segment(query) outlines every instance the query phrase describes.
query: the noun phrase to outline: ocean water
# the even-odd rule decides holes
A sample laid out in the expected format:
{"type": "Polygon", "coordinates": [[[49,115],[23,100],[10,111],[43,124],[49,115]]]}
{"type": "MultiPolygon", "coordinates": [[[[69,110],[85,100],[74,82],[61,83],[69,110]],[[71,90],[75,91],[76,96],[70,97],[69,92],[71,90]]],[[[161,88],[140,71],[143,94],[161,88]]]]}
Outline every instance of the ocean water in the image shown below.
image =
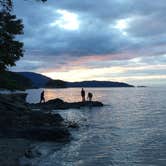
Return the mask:
{"type": "MultiPolygon", "coordinates": [[[[72,139],[70,143],[64,144],[60,144],[48,142],[42,143],[43,142],[38,142],[33,145],[42,155],[33,159],[22,159],[22,164],[28,163],[34,166],[165,166],[166,164],[166,88],[85,88],[86,92],[92,92],[95,100],[101,101],[106,105],[103,107],[62,110],[53,111],[56,113],[60,113],[65,119],[77,122],[80,126],[79,129],[71,129],[72,139]]],[[[71,88],[67,89],[45,89],[46,100],[59,97],[67,101],[77,101],[81,100],[80,93],[80,88],[71,88]]],[[[42,89],[36,90],[28,90],[27,102],[38,102],[40,93],[42,89]]]]}

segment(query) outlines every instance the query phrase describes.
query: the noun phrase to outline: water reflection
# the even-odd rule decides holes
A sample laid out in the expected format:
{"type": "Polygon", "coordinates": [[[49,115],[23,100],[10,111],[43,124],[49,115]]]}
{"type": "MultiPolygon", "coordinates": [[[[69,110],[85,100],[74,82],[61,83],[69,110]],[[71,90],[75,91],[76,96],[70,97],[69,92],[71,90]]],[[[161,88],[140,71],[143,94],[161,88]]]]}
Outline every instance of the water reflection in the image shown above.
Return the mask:
{"type": "MultiPolygon", "coordinates": [[[[93,109],[84,108],[79,110],[75,109],[57,111],[66,119],[77,121],[80,125],[79,130],[71,130],[73,139],[70,143],[65,145],[59,150],[52,151],[46,155],[38,159],[38,163],[34,158],[33,162],[35,166],[51,166],[55,165],[60,166],[109,166],[113,165],[118,166],[165,166],[166,160],[166,125],[165,121],[166,117],[166,103],[165,105],[166,97],[166,89],[145,88],[139,89],[134,88],[104,89],[101,88],[91,89],[86,88],[86,92],[91,91],[94,95],[95,100],[99,100],[109,105],[102,108],[91,108],[93,109]]],[[[66,101],[77,101],[81,100],[80,92],[80,88],[71,89],[57,89],[56,90],[46,89],[46,96],[47,100],[58,97],[63,99],[66,101]]],[[[40,94],[40,90],[36,91],[29,91],[29,102],[36,102],[39,100],[34,96],[40,94]]],[[[52,148],[49,146],[44,148],[52,148]]]]}
{"type": "MultiPolygon", "coordinates": [[[[36,103],[40,101],[40,93],[44,90],[45,92],[45,97],[46,101],[57,98],[60,98],[64,100],[65,101],[71,102],[78,101],[82,101],[81,94],[81,89],[79,88],[68,88],[64,89],[36,89],[27,90],[26,92],[28,93],[27,100],[30,103],[36,103]]],[[[85,89],[86,93],[86,98],[89,91],[93,93],[93,100],[99,100],[104,97],[100,96],[103,94],[103,89],[99,89],[95,88],[91,89],[90,88],[87,88],[85,89]]]]}

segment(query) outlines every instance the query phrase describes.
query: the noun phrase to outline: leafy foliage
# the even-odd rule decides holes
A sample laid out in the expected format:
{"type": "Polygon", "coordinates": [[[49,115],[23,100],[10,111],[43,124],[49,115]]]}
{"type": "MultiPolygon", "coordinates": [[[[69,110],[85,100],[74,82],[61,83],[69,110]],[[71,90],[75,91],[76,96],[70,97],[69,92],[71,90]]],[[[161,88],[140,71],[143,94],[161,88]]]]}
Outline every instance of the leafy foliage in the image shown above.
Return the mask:
{"type": "MultiPolygon", "coordinates": [[[[13,5],[13,0],[0,0],[0,71],[2,71],[6,69],[10,66],[15,66],[15,62],[20,59],[23,55],[23,43],[16,40],[15,39],[17,35],[23,34],[23,27],[22,20],[16,18],[16,16],[11,14],[11,12],[13,5]]],[[[44,2],[48,0],[35,0],[38,1],[44,2]]]]}
{"type": "Polygon", "coordinates": [[[11,11],[13,5],[12,0],[0,0],[0,5],[3,10],[7,11],[11,11]]]}
{"type": "Polygon", "coordinates": [[[20,59],[23,55],[23,43],[16,40],[15,41],[16,35],[19,35],[23,33],[23,25],[21,20],[16,18],[16,16],[15,15],[11,15],[10,13],[6,11],[2,11],[1,13],[0,11],[0,71],[6,70],[5,69],[9,66],[14,66],[16,61],[20,59]]]}

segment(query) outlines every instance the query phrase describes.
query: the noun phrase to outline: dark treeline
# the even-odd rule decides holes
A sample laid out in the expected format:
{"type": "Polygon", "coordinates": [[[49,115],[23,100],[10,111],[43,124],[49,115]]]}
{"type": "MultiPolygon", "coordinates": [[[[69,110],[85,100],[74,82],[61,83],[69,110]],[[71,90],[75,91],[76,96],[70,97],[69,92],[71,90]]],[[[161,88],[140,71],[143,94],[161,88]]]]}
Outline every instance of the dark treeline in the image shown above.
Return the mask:
{"type": "Polygon", "coordinates": [[[0,14],[0,71],[2,71],[6,69],[10,66],[14,66],[16,61],[20,59],[23,55],[23,43],[19,41],[16,40],[16,35],[20,35],[23,34],[23,25],[21,20],[16,18],[16,16],[15,15],[11,15],[9,12],[5,11],[1,11],[0,14]]]}

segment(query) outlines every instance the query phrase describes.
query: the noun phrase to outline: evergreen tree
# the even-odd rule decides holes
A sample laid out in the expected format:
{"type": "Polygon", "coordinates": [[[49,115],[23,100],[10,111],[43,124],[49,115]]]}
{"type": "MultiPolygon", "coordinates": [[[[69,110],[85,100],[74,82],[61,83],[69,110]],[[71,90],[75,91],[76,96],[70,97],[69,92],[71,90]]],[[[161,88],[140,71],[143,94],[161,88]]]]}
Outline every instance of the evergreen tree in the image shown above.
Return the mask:
{"type": "Polygon", "coordinates": [[[1,10],[10,11],[11,11],[13,5],[12,0],[0,0],[0,6],[1,10]]]}
{"type": "MultiPolygon", "coordinates": [[[[16,18],[16,16],[11,14],[11,12],[13,5],[12,0],[0,0],[0,71],[4,71],[5,70],[10,66],[15,66],[15,62],[20,59],[23,55],[23,43],[19,41],[16,40],[16,36],[22,34],[23,34],[23,25],[21,20],[16,18]]],[[[44,2],[48,0],[38,0],[36,1],[40,1],[44,2]]]]}
{"type": "Polygon", "coordinates": [[[23,25],[21,20],[16,18],[16,16],[15,15],[11,15],[8,11],[4,10],[3,9],[0,13],[0,71],[2,71],[6,69],[10,66],[14,66],[16,61],[20,59],[23,55],[23,43],[16,40],[16,35],[19,35],[23,33],[23,25]]]}

